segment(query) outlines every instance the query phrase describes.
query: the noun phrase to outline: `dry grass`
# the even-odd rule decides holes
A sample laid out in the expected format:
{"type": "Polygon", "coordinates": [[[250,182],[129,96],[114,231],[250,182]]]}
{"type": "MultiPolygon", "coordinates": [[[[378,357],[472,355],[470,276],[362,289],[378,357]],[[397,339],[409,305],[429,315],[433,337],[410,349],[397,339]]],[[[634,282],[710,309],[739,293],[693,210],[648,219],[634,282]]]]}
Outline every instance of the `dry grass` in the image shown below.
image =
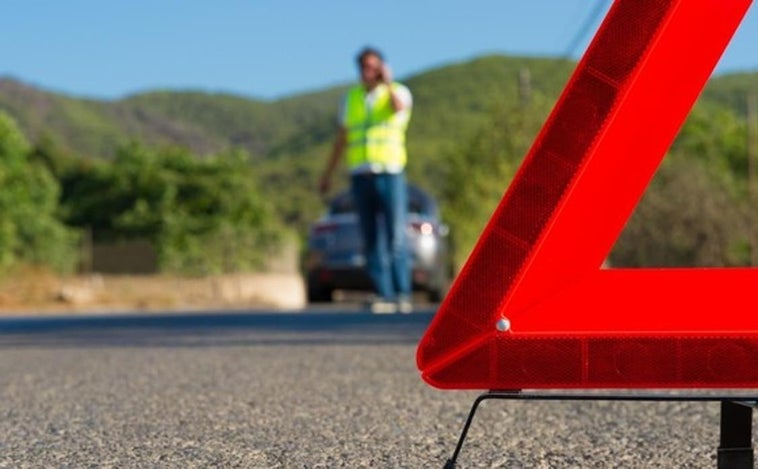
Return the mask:
{"type": "Polygon", "coordinates": [[[25,267],[6,274],[0,277],[0,315],[73,313],[99,311],[152,310],[265,307],[270,308],[298,308],[304,304],[304,289],[300,277],[295,274],[251,274],[229,275],[201,278],[189,278],[160,275],[130,276],[125,275],[113,276],[97,275],[60,277],[44,269],[25,267]]]}
{"type": "Polygon", "coordinates": [[[4,311],[22,308],[34,308],[50,304],[55,299],[55,293],[60,289],[61,279],[42,268],[23,267],[5,274],[0,279],[0,310],[4,311]]]}

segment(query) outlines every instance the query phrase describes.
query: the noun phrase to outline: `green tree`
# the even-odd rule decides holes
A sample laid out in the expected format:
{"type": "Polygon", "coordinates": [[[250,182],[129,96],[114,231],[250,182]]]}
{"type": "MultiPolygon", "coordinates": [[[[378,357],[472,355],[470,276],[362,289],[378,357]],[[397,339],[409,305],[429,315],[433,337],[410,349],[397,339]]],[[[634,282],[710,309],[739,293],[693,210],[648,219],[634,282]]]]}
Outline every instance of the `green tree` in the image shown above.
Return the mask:
{"type": "Polygon", "coordinates": [[[31,148],[12,120],[7,114],[0,112],[0,260],[0,268],[6,268],[23,263],[48,266],[60,271],[70,271],[75,267],[78,256],[76,233],[65,226],[58,217],[59,187],[57,182],[44,165],[31,161],[29,157],[31,148]]]}
{"type": "Polygon", "coordinates": [[[498,203],[504,194],[521,162],[528,151],[548,112],[549,106],[548,100],[538,95],[526,106],[514,104],[495,104],[490,112],[490,120],[457,149],[445,155],[443,166],[444,181],[441,199],[443,217],[450,225],[454,251],[454,264],[459,267],[463,264],[498,203]]]}
{"type": "Polygon", "coordinates": [[[104,161],[72,167],[64,177],[64,199],[70,224],[91,229],[95,241],[113,241],[131,239],[147,239],[153,243],[158,253],[160,269],[165,272],[199,275],[250,270],[259,267],[271,249],[277,246],[282,230],[268,203],[257,188],[257,179],[245,153],[231,151],[200,159],[185,149],[175,147],[153,150],[135,143],[121,148],[112,162],[104,161]]]}
{"type": "MultiPolygon", "coordinates": [[[[697,106],[679,134],[670,155],[666,158],[610,255],[610,264],[618,266],[723,266],[745,265],[748,261],[748,226],[746,132],[744,121],[732,110],[710,103],[697,106]]],[[[544,99],[524,108],[512,105],[499,106],[490,116],[490,121],[484,125],[456,151],[446,155],[443,197],[443,213],[450,224],[456,250],[456,263],[460,266],[467,256],[510,182],[540,127],[547,109],[544,99]]]]}
{"type": "Polygon", "coordinates": [[[738,115],[735,110],[713,103],[705,102],[696,105],[686,121],[672,148],[672,153],[685,154],[689,158],[695,159],[706,165],[713,176],[724,178],[726,183],[733,186],[734,190],[741,192],[747,191],[747,129],[744,117],[738,115]]]}
{"type": "Polygon", "coordinates": [[[737,197],[714,166],[708,166],[694,155],[672,154],[666,158],[621,235],[610,256],[610,263],[615,266],[642,267],[742,266],[748,262],[746,244],[748,238],[747,207],[745,199],[737,197]]]}
{"type": "Polygon", "coordinates": [[[710,101],[697,103],[683,126],[668,155],[663,162],[611,254],[611,264],[627,266],[734,266],[749,264],[749,210],[747,184],[747,129],[744,119],[734,110],[710,101]]]}

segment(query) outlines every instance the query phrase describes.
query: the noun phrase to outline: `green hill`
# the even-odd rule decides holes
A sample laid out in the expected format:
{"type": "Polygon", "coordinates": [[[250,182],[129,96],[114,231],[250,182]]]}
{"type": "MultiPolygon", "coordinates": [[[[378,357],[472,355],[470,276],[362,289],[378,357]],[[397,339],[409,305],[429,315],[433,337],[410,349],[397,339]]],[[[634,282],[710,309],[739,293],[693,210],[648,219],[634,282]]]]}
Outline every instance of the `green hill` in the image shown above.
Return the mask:
{"type": "MultiPolygon", "coordinates": [[[[71,152],[82,156],[111,157],[119,146],[133,139],[151,145],[180,145],[199,155],[220,151],[232,147],[244,148],[256,159],[295,154],[329,142],[333,135],[335,107],[345,87],[336,87],[273,101],[264,101],[226,94],[214,94],[196,91],[153,91],[114,101],[81,99],[42,90],[11,78],[0,78],[0,109],[9,113],[33,143],[46,135],[71,152]]],[[[532,92],[554,99],[563,87],[575,63],[559,59],[488,56],[431,70],[409,77],[401,77],[414,92],[415,112],[409,135],[410,148],[420,151],[419,159],[451,147],[487,120],[494,107],[519,100],[518,78],[521,72],[528,69],[532,92]]],[[[702,97],[744,112],[744,91],[758,82],[758,73],[739,73],[714,77],[702,97]]]]}
{"type": "MultiPolygon", "coordinates": [[[[116,101],[99,101],[75,98],[42,90],[10,78],[1,78],[0,83],[0,108],[13,116],[29,139],[35,141],[46,135],[71,152],[85,156],[112,157],[118,146],[132,139],[153,145],[173,144],[183,146],[200,155],[218,151],[233,146],[243,148],[255,157],[270,157],[296,153],[329,141],[333,135],[336,105],[345,87],[337,87],[273,101],[260,101],[234,95],[187,91],[157,91],[135,95],[116,101]]],[[[420,146],[433,145],[441,148],[486,120],[486,112],[500,101],[517,98],[517,80],[519,71],[527,68],[531,71],[533,91],[554,95],[561,87],[572,66],[570,62],[548,59],[513,58],[492,56],[447,66],[404,79],[413,90],[416,108],[410,139],[420,146]]]]}
{"type": "MultiPolygon", "coordinates": [[[[80,156],[111,158],[119,147],[132,140],[151,145],[176,145],[185,147],[197,155],[214,153],[233,147],[244,149],[256,160],[303,156],[328,147],[334,134],[335,108],[345,87],[336,87],[273,101],[264,101],[226,94],[214,94],[196,91],[156,91],[130,96],[114,102],[75,98],[42,90],[10,78],[0,78],[0,109],[10,113],[32,143],[49,137],[61,148],[80,156]]],[[[554,101],[574,66],[573,62],[558,59],[488,56],[445,66],[402,79],[414,92],[414,116],[409,132],[412,173],[427,174],[425,161],[435,161],[440,153],[451,150],[490,118],[494,109],[519,100],[519,75],[526,70],[530,75],[530,92],[554,101]]],[[[741,73],[719,76],[713,79],[704,93],[703,100],[714,102],[744,113],[746,89],[758,81],[757,73],[741,73]]]]}
{"type": "Polygon", "coordinates": [[[710,81],[703,93],[701,101],[708,102],[724,106],[736,111],[740,116],[744,116],[746,112],[746,97],[748,92],[758,92],[758,72],[742,72],[714,76],[710,81]]]}

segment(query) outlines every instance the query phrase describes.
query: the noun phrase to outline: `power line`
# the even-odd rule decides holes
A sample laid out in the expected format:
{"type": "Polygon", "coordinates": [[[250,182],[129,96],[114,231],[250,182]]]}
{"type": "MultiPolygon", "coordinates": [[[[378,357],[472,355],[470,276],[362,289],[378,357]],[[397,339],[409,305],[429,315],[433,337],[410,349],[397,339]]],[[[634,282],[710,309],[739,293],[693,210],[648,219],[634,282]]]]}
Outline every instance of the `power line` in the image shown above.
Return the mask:
{"type": "MultiPolygon", "coordinates": [[[[575,34],[562,56],[563,59],[570,60],[581,42],[587,35],[600,18],[602,14],[606,11],[613,0],[597,0],[595,6],[575,34]]],[[[523,107],[529,102],[531,93],[531,76],[527,67],[519,72],[519,88],[520,101],[523,107]]],[[[563,70],[563,64],[558,61],[551,67],[557,72],[563,70]]]]}
{"type": "Polygon", "coordinates": [[[607,9],[612,0],[600,0],[595,4],[595,8],[590,13],[586,19],[581,25],[570,42],[563,55],[564,58],[571,58],[580,44],[600,18],[601,16],[607,9]]]}

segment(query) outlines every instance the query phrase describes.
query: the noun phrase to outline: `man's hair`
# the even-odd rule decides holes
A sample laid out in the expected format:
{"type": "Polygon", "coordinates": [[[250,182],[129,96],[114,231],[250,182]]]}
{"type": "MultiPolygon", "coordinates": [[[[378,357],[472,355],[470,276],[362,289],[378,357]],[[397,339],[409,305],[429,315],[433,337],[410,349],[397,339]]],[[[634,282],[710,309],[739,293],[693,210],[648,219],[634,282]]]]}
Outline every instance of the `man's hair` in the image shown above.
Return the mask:
{"type": "Polygon", "coordinates": [[[372,55],[380,59],[380,61],[384,62],[383,54],[377,49],[369,46],[366,46],[357,54],[356,59],[358,67],[361,67],[365,58],[372,55]]]}

